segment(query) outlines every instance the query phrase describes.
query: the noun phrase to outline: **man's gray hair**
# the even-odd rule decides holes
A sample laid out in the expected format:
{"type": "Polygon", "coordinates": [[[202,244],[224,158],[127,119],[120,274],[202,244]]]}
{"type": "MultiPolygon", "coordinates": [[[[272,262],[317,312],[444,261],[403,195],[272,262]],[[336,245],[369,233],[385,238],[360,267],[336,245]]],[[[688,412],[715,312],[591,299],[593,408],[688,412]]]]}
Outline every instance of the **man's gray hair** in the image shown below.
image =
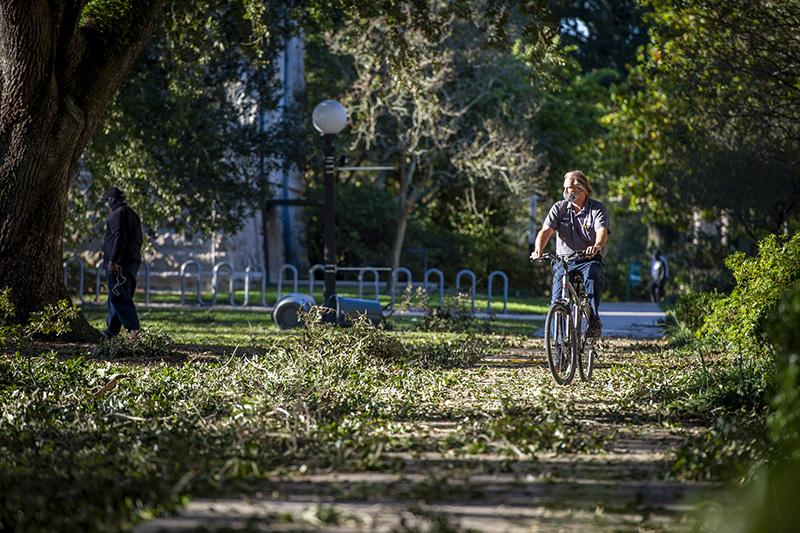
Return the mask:
{"type": "Polygon", "coordinates": [[[572,170],[574,171],[567,172],[564,176],[564,180],[575,180],[578,187],[582,189],[586,192],[587,196],[591,196],[593,191],[587,177],[584,173],[579,170],[572,170]]]}

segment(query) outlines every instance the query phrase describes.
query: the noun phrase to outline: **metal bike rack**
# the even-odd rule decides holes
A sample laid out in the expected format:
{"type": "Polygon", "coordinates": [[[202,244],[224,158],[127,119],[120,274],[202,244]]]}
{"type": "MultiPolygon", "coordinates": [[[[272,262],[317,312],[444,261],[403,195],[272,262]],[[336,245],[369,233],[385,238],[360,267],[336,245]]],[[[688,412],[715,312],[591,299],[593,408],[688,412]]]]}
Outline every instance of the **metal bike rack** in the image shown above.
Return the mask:
{"type": "Polygon", "coordinates": [[[101,280],[101,276],[103,261],[101,260],[96,264],[95,275],[95,287],[96,291],[94,299],[95,303],[99,303],[101,288],[102,284],[101,280]]]}
{"type": "Polygon", "coordinates": [[[185,305],[185,286],[186,270],[190,267],[195,267],[196,271],[193,277],[196,279],[196,293],[197,303],[202,305],[204,303],[201,294],[201,267],[195,260],[188,260],[181,265],[180,270],[180,303],[185,305]]]}
{"type": "Polygon", "coordinates": [[[293,291],[291,292],[298,293],[298,272],[297,268],[293,265],[289,264],[283,264],[280,269],[277,285],[277,298],[276,303],[281,300],[283,291],[284,271],[288,270],[292,273],[293,291]]]}
{"type": "Polygon", "coordinates": [[[473,315],[475,312],[476,284],[476,276],[474,272],[468,269],[463,269],[457,273],[456,278],[456,293],[459,294],[461,293],[460,289],[461,285],[461,278],[466,275],[471,278],[471,308],[473,315]]]}
{"type": "Polygon", "coordinates": [[[390,283],[391,291],[391,301],[392,305],[396,300],[397,290],[397,285],[399,281],[399,274],[401,273],[405,274],[406,278],[406,287],[413,286],[412,273],[408,268],[403,267],[399,267],[393,271],[392,270],[390,283]]]}
{"type": "Polygon", "coordinates": [[[232,265],[228,262],[220,262],[213,267],[212,286],[212,300],[211,305],[216,305],[218,297],[218,281],[219,271],[222,267],[228,270],[229,280],[229,296],[230,304],[234,306],[234,270],[232,265]]]}
{"type": "Polygon", "coordinates": [[[260,282],[261,296],[261,305],[266,308],[267,304],[266,299],[267,277],[266,272],[264,268],[259,268],[258,272],[260,273],[261,278],[260,282]]]}
{"type": "Polygon", "coordinates": [[[319,264],[315,264],[308,270],[309,280],[309,294],[313,299],[314,295],[315,279],[314,275],[316,271],[324,271],[324,265],[319,264]]]}
{"type": "Polygon", "coordinates": [[[364,267],[359,269],[358,280],[358,297],[359,299],[363,298],[363,288],[364,278],[366,273],[373,273],[374,295],[374,300],[379,301],[379,274],[378,270],[372,267],[364,267]]]}
{"type": "Polygon", "coordinates": [[[491,314],[493,281],[495,277],[500,277],[503,281],[503,313],[507,314],[508,294],[509,282],[506,274],[501,271],[494,271],[489,274],[487,283],[488,287],[488,293],[487,300],[488,298],[486,312],[491,314]]]}
{"type": "Polygon", "coordinates": [[[429,279],[432,274],[435,274],[438,278],[439,308],[443,308],[444,304],[444,276],[443,272],[439,269],[431,268],[425,271],[424,276],[423,282],[426,292],[428,289],[429,279]]]}
{"type": "Polygon", "coordinates": [[[77,263],[79,267],[79,289],[78,296],[81,303],[84,303],[84,282],[85,268],[83,260],[79,257],[73,256],[63,262],[63,276],[64,286],[66,287],[68,283],[68,274],[69,272],[68,267],[70,263],[77,263]]]}
{"type": "Polygon", "coordinates": [[[245,307],[249,304],[250,294],[250,289],[251,273],[252,267],[250,263],[244,270],[244,275],[243,279],[244,285],[244,300],[242,304],[233,304],[236,305],[240,305],[241,307],[245,307]]]}
{"type": "Polygon", "coordinates": [[[149,263],[144,260],[142,264],[144,268],[144,301],[146,306],[150,306],[150,270],[149,263]]]}

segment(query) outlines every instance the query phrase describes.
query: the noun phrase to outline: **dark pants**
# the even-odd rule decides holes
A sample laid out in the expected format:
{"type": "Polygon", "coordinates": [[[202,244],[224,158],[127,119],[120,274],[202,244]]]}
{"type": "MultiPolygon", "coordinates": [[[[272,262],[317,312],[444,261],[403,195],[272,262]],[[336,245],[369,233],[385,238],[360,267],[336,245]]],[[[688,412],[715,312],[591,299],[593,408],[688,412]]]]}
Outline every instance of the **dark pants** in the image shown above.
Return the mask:
{"type": "Polygon", "coordinates": [[[651,282],[650,287],[650,296],[651,302],[659,303],[664,294],[664,287],[665,283],[663,279],[662,281],[655,281],[651,282]]]}
{"type": "Polygon", "coordinates": [[[133,302],[139,265],[127,266],[123,267],[121,275],[114,275],[107,271],[107,277],[109,288],[107,326],[104,335],[110,337],[116,336],[123,326],[129,331],[141,329],[135,306],[133,302]]]}
{"type": "MultiPolygon", "coordinates": [[[[604,266],[602,260],[598,259],[578,262],[574,261],[568,261],[568,271],[571,276],[580,275],[583,280],[585,293],[588,297],[593,315],[599,318],[600,295],[603,287],[604,279],[604,266]]],[[[562,278],[564,273],[562,263],[559,261],[554,263],[553,270],[553,278],[551,302],[554,302],[561,297],[562,285],[561,287],[562,278]]]]}

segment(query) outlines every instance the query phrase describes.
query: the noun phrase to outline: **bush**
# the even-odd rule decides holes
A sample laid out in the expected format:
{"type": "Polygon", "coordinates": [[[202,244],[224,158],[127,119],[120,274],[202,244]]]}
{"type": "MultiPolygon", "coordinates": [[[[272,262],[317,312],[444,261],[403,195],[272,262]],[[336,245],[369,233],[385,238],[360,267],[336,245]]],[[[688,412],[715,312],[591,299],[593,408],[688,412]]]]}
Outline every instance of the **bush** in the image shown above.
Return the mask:
{"type": "Polygon", "coordinates": [[[93,352],[93,356],[105,359],[136,358],[162,358],[176,355],[173,339],[165,333],[157,331],[141,331],[136,336],[124,335],[119,335],[111,339],[102,339],[93,352]]]}
{"type": "MultiPolygon", "coordinates": [[[[472,301],[470,295],[465,293],[460,293],[456,295],[445,295],[442,302],[442,307],[431,303],[431,294],[422,287],[413,288],[409,286],[404,292],[399,304],[400,308],[420,310],[426,314],[421,325],[421,330],[435,332],[487,332],[491,331],[489,319],[485,320],[477,320],[472,311],[472,301]]],[[[433,297],[439,296],[435,293],[433,297]]]]}
{"type": "Polygon", "coordinates": [[[798,282],[776,308],[771,317],[767,330],[776,347],[777,379],[776,387],[777,391],[771,405],[772,411],[768,418],[768,423],[778,456],[784,460],[795,463],[800,468],[800,333],[797,328],[800,324],[800,282],[798,282]]]}
{"type": "Polygon", "coordinates": [[[735,500],[739,505],[727,505],[706,516],[705,530],[728,530],[734,528],[740,531],[794,531],[800,522],[800,509],[795,501],[800,490],[800,333],[797,328],[800,323],[800,283],[795,283],[771,313],[766,330],[775,347],[777,367],[776,391],[770,403],[771,410],[767,418],[768,435],[770,443],[770,462],[756,471],[756,475],[735,500]]]}
{"type": "Polygon", "coordinates": [[[679,324],[687,328],[693,332],[698,332],[703,325],[705,320],[712,312],[716,301],[723,296],[715,291],[711,292],[689,293],[681,296],[677,299],[673,313],[676,320],[679,324]]]}
{"type": "Polygon", "coordinates": [[[800,277],[800,232],[788,239],[771,235],[760,242],[758,256],[748,258],[742,253],[731,254],[726,261],[726,266],[731,270],[736,281],[736,286],[728,297],[716,300],[713,305],[713,312],[705,321],[699,333],[724,342],[728,349],[734,349],[740,354],[753,354],[769,350],[769,340],[765,334],[766,320],[781,298],[788,290],[792,283],[800,277]]]}
{"type": "MultiPolygon", "coordinates": [[[[467,335],[444,334],[417,344],[403,341],[358,319],[350,329],[324,325],[318,313],[307,316],[307,327],[296,335],[285,335],[256,353],[197,364],[178,364],[174,361],[103,360],[81,357],[66,360],[53,354],[30,358],[19,356],[0,357],[0,531],[107,531],[128,530],[138,521],[178,507],[190,496],[238,493],[259,488],[266,476],[311,468],[375,468],[393,437],[386,427],[427,408],[449,391],[451,374],[429,368],[463,366],[479,358],[482,349],[467,335]]],[[[104,346],[108,357],[152,354],[153,340],[167,338],[152,333],[133,347],[125,337],[104,346]]]]}
{"type": "Polygon", "coordinates": [[[27,324],[22,324],[17,321],[16,309],[12,301],[10,288],[5,288],[0,291],[0,348],[11,348],[17,350],[24,350],[29,343],[36,337],[41,335],[50,336],[48,335],[58,336],[69,333],[71,324],[78,315],[79,311],[72,303],[65,299],[55,304],[48,305],[42,310],[30,314],[27,324]]]}

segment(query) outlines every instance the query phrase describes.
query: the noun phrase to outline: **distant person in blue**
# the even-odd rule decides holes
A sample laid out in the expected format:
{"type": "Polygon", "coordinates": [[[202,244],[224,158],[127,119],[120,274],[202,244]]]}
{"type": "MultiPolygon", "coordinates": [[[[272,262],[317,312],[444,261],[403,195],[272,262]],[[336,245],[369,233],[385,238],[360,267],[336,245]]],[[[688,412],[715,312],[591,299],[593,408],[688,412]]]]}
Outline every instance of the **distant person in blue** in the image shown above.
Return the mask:
{"type": "Polygon", "coordinates": [[[140,326],[133,298],[136,288],[136,278],[141,262],[141,251],[143,240],[141,222],[137,213],[127,205],[123,192],[116,187],[110,187],[106,195],[110,214],[107,220],[104,241],[103,267],[106,271],[109,289],[107,325],[102,334],[108,340],[119,334],[123,325],[134,338],[140,331],[140,326]]]}
{"type": "Polygon", "coordinates": [[[660,250],[655,250],[651,263],[650,268],[651,283],[650,284],[650,298],[652,303],[659,303],[663,297],[665,284],[669,276],[668,264],[665,258],[661,255],[660,250]]]}
{"type": "MultiPolygon", "coordinates": [[[[589,298],[592,314],[587,335],[599,337],[603,328],[599,316],[600,297],[604,281],[603,251],[610,233],[607,210],[603,204],[591,197],[592,189],[586,176],[579,169],[565,174],[563,185],[564,200],[556,202],[549,211],[542,228],[537,234],[535,248],[530,257],[535,260],[542,255],[552,235],[556,234],[556,254],[563,257],[572,256],[577,252],[585,252],[586,258],[568,260],[567,270],[570,274],[577,273],[582,276],[586,293],[589,298]]],[[[553,266],[552,303],[561,297],[561,281],[564,274],[562,264],[556,261],[553,266]]]]}

